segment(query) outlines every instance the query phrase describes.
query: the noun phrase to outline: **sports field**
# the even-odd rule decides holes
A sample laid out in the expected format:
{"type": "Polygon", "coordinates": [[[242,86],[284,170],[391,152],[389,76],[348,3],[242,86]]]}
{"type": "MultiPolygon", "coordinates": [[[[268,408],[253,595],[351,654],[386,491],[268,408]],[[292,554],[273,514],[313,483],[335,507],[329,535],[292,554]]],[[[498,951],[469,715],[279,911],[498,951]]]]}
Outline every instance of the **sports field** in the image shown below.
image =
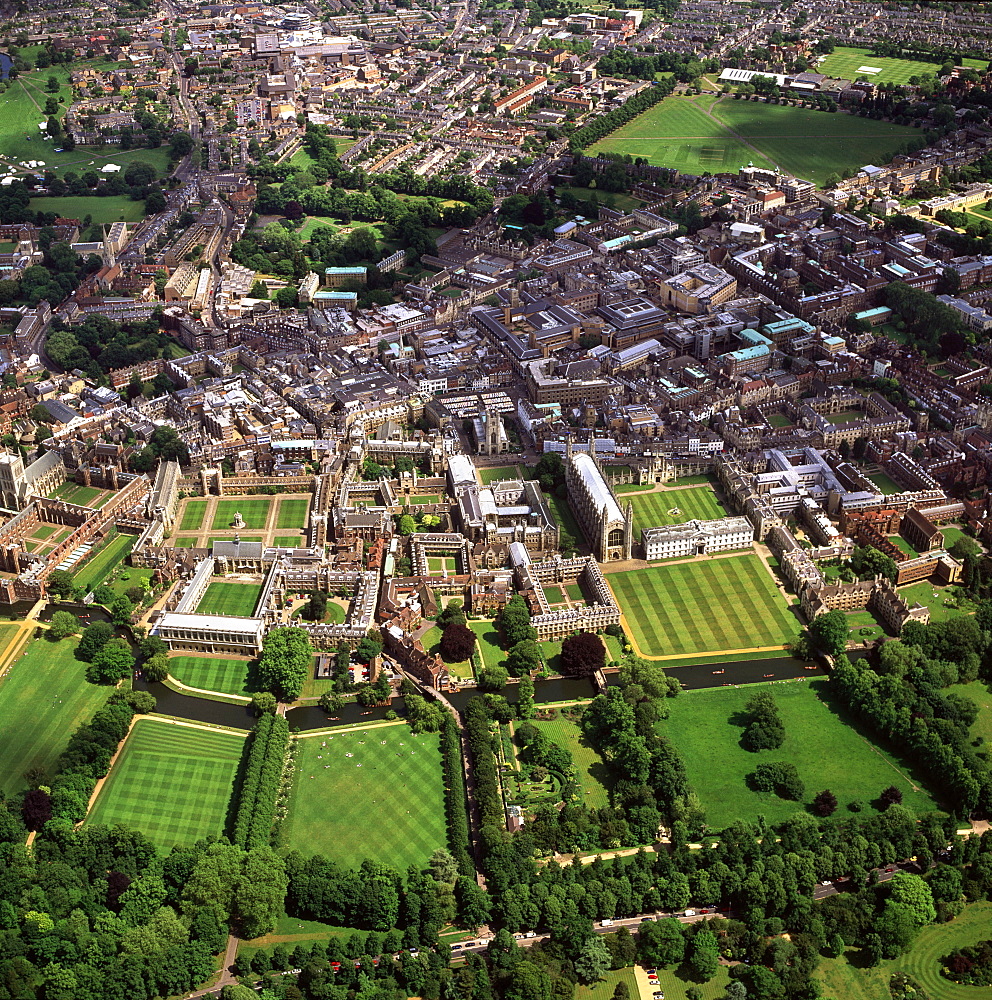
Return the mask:
{"type": "Polygon", "coordinates": [[[74,584],[90,591],[104,581],[107,576],[122,563],[137,540],[137,536],[118,534],[100,548],[96,549],[80,567],[73,577],[74,584]]]}
{"type": "MultiPolygon", "coordinates": [[[[938,63],[874,56],[867,48],[851,47],[837,47],[815,68],[815,72],[840,79],[853,81],[860,76],[874,83],[887,83],[906,84],[911,76],[934,75],[939,73],[941,67],[938,63]],[[858,72],[863,66],[882,71],[877,73],[858,72]]],[[[988,62],[966,58],[961,61],[961,65],[984,70],[988,62]]]]}
{"type": "Polygon", "coordinates": [[[143,832],[160,847],[167,850],[176,844],[185,845],[212,834],[218,836],[223,833],[235,778],[243,750],[244,736],[224,731],[207,731],[156,719],[138,718],[86,821],[92,824],[123,824],[143,832]]]}
{"type": "Polygon", "coordinates": [[[685,173],[734,172],[749,161],[760,167],[777,166],[822,185],[829,174],[883,160],[916,132],[909,128],[841,113],[830,113],[804,108],[704,95],[697,97],[670,97],[591,147],[590,156],[602,151],[644,157],[652,164],[673,167],[685,173]]]}
{"type": "Polygon", "coordinates": [[[245,695],[250,693],[248,681],[249,671],[249,660],[243,659],[190,656],[178,656],[168,658],[169,674],[187,686],[229,694],[245,695]]]}
{"type": "Polygon", "coordinates": [[[197,613],[209,615],[225,615],[239,617],[250,617],[254,610],[262,588],[258,585],[220,581],[216,581],[209,584],[205,593],[197,607],[197,613]]]}
{"type": "Polygon", "coordinates": [[[957,948],[974,945],[989,937],[989,929],[992,924],[992,902],[982,901],[965,905],[962,913],[949,923],[924,926],[906,953],[895,959],[884,960],[874,967],[867,967],[858,949],[851,948],[837,959],[821,958],[814,977],[823,984],[822,995],[850,1000],[891,1000],[889,982],[894,972],[912,975],[932,1000],[988,1000],[989,988],[959,985],[941,976],[941,958],[957,948]]]}
{"type": "Polygon", "coordinates": [[[32,212],[51,212],[65,218],[83,219],[89,214],[95,224],[111,224],[115,222],[140,222],[145,216],[144,200],[132,201],[127,195],[121,196],[36,197],[30,200],[29,207],[32,212]]]}
{"type": "Polygon", "coordinates": [[[918,813],[936,808],[931,798],[893,756],[863,737],[844,708],[829,699],[826,680],[805,682],[776,683],[765,686],[724,687],[686,691],[668,703],[669,717],[657,727],[680,751],[686,763],[688,779],[706,810],[708,824],[715,832],[739,818],[751,822],[760,813],[774,826],[805,807],[817,793],[827,788],[837,796],[840,805],[837,816],[848,815],[847,803],[860,799],[867,813],[875,811],[870,804],[886,787],[894,784],[904,792],[903,805],[918,813]],[[752,753],[739,745],[744,728],[746,702],[758,690],[768,691],[774,698],[787,735],[781,749],[752,753]],[[759,762],[793,762],[806,786],[803,803],[783,799],[772,793],[758,793],[749,788],[745,780],[759,762]]]}
{"type": "Polygon", "coordinates": [[[788,610],[770,575],[754,553],[699,562],[662,564],[648,568],[609,574],[606,579],[619,603],[638,652],[647,656],[723,651],[786,644],[798,630],[798,622],[788,610]]]}
{"type": "Polygon", "coordinates": [[[206,511],[208,501],[204,500],[189,500],[186,504],[182,517],[179,531],[197,530],[201,528],[206,511]]]}
{"type": "Polygon", "coordinates": [[[300,740],[295,784],[281,838],[287,849],[297,849],[309,855],[317,852],[347,867],[356,867],[367,857],[403,872],[410,864],[422,868],[435,848],[447,846],[442,769],[436,734],[414,735],[405,724],[352,732],[311,737],[300,740]]]}
{"type": "Polygon", "coordinates": [[[665,525],[683,523],[693,519],[705,520],[726,517],[729,513],[718,501],[712,490],[705,488],[689,488],[647,493],[629,493],[618,496],[622,508],[629,501],[633,504],[635,539],[639,540],[642,529],[665,525]]]}
{"type": "Polygon", "coordinates": [[[268,497],[242,497],[218,501],[210,530],[222,530],[230,527],[236,513],[240,511],[246,526],[245,530],[259,530],[265,528],[272,500],[268,497]]]}
{"type": "Polygon", "coordinates": [[[550,740],[570,753],[574,761],[580,802],[591,808],[603,808],[609,805],[608,788],[611,784],[609,772],[601,757],[587,739],[577,724],[564,718],[549,720],[534,720],[533,724],[544,733],[550,740]]]}
{"type": "MultiPolygon", "coordinates": [[[[13,664],[0,683],[0,792],[11,796],[26,787],[22,777],[29,768],[42,768],[49,779],[53,776],[57,760],[73,731],[103,705],[110,692],[108,688],[90,684],[85,679],[86,664],[74,658],[76,642],[72,638],[54,642],[41,638],[27,641],[23,655],[13,664]]],[[[5,632],[13,626],[3,626],[5,632]]]]}
{"type": "Polygon", "coordinates": [[[280,529],[305,529],[307,516],[310,505],[310,498],[282,498],[279,503],[276,527],[280,529]]]}

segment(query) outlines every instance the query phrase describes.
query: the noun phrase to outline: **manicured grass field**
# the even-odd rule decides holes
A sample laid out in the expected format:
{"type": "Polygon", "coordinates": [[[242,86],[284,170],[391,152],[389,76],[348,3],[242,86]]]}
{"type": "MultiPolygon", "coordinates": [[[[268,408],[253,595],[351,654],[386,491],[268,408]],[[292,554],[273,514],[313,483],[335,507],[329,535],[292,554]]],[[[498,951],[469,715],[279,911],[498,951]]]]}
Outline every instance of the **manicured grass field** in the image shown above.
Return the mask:
{"type": "Polygon", "coordinates": [[[884,495],[889,495],[902,492],[903,488],[884,472],[876,472],[868,475],[868,479],[876,485],[881,490],[884,495]]]}
{"type": "MultiPolygon", "coordinates": [[[[657,989],[665,993],[666,1000],[685,1000],[687,987],[696,986],[700,991],[702,1000],[722,1000],[726,995],[726,988],[729,982],[729,968],[720,964],[714,977],[707,982],[701,984],[689,979],[680,978],[677,974],[683,967],[676,970],[669,970],[662,967],[657,968],[658,980],[657,989]]],[[[636,998],[638,994],[632,991],[631,996],[636,998]]]]}
{"type": "MultiPolygon", "coordinates": [[[[230,528],[236,512],[241,513],[246,526],[245,530],[260,530],[265,528],[272,500],[268,497],[241,497],[218,501],[212,524],[210,529],[215,531],[230,528]]],[[[288,524],[283,527],[298,527],[299,525],[288,524]]]]}
{"type": "Polygon", "coordinates": [[[622,484],[617,484],[612,487],[615,494],[622,495],[636,493],[651,492],[654,488],[654,484],[622,484]]]}
{"type": "Polygon", "coordinates": [[[301,739],[296,778],[288,816],[281,829],[284,846],[310,854],[319,853],[343,865],[356,867],[367,857],[403,872],[410,864],[423,867],[434,850],[447,844],[443,791],[443,778],[437,735],[414,735],[405,724],[301,739]]]}
{"type": "MultiPolygon", "coordinates": [[[[940,65],[936,63],[896,58],[879,57],[871,54],[869,49],[864,48],[839,46],[816,67],[815,71],[835,78],[853,81],[861,75],[874,83],[889,83],[906,84],[911,76],[936,75],[940,70],[940,65]],[[863,66],[879,69],[883,72],[871,74],[857,72],[863,66]]],[[[988,63],[966,58],[960,64],[983,70],[988,63]]]]}
{"type": "Polygon", "coordinates": [[[864,415],[863,411],[855,409],[847,410],[832,414],[824,414],[825,419],[832,425],[839,425],[860,420],[864,415]]]}
{"type": "Polygon", "coordinates": [[[172,543],[174,547],[191,548],[196,547],[197,542],[197,538],[193,537],[193,538],[175,538],[172,543]]]}
{"type": "Polygon", "coordinates": [[[443,497],[439,495],[422,495],[420,496],[411,496],[406,498],[409,505],[422,505],[437,504],[443,502],[443,497]]]}
{"type": "Polygon", "coordinates": [[[810,109],[727,98],[701,97],[670,97],[591,147],[590,156],[602,151],[645,157],[653,165],[675,167],[686,173],[734,171],[741,165],[750,162],[763,168],[773,164],[822,185],[829,174],[883,160],[914,133],[910,128],[841,113],[832,114],[810,109]]]}
{"type": "Polygon", "coordinates": [[[477,470],[479,478],[483,485],[487,485],[495,481],[521,478],[522,471],[519,465],[509,465],[484,468],[480,468],[477,470]]]}
{"type": "Polygon", "coordinates": [[[144,200],[133,201],[126,195],[115,196],[43,197],[32,198],[29,203],[30,211],[51,212],[63,217],[82,220],[88,215],[92,216],[93,224],[109,224],[120,221],[129,222],[140,222],[145,216],[144,200]]]}
{"type": "Polygon", "coordinates": [[[457,561],[454,557],[438,556],[427,556],[428,570],[431,574],[440,575],[446,571],[450,575],[457,573],[457,561]]]}
{"type": "Polygon", "coordinates": [[[248,681],[249,671],[249,661],[244,659],[188,656],[169,657],[169,673],[176,679],[188,686],[229,694],[244,695],[250,693],[248,681]]]}
{"type": "Polygon", "coordinates": [[[276,525],[277,529],[305,529],[310,503],[309,498],[281,498],[279,506],[276,525]]]}
{"type": "Polygon", "coordinates": [[[49,495],[54,498],[59,499],[82,506],[95,506],[101,499],[105,504],[112,494],[99,488],[83,486],[72,482],[65,482],[49,495]]]}
{"type": "Polygon", "coordinates": [[[638,996],[638,990],[633,968],[625,968],[620,970],[606,972],[600,981],[589,986],[577,985],[575,993],[575,1000],[611,1000],[617,984],[622,981],[627,985],[630,998],[637,1000],[638,996]]]}
{"type": "Polygon", "coordinates": [[[725,98],[714,107],[714,112],[726,128],[751,143],[786,170],[822,185],[830,173],[839,173],[848,168],[858,169],[866,163],[886,163],[906,140],[919,137],[919,130],[844,113],[826,113],[809,109],[725,98]]]}
{"type": "Polygon", "coordinates": [[[74,575],[73,580],[75,584],[90,590],[102,583],[112,570],[122,563],[136,541],[136,536],[118,534],[102,547],[94,552],[74,575]]]}
{"type": "Polygon", "coordinates": [[[776,428],[792,427],[793,425],[789,417],[781,413],[768,414],[767,420],[771,427],[776,428]]]}
{"type": "Polygon", "coordinates": [[[552,741],[570,752],[574,761],[580,801],[591,808],[601,808],[609,805],[608,789],[610,784],[608,770],[599,754],[586,738],[577,724],[565,718],[551,720],[534,720],[534,725],[544,733],[552,741]]]}
{"type": "Polygon", "coordinates": [[[274,538],[273,544],[278,547],[302,547],[305,543],[304,535],[298,534],[296,535],[288,535],[278,536],[274,538]]]}
{"type": "Polygon", "coordinates": [[[713,98],[669,97],[593,146],[587,155],[595,156],[600,152],[623,153],[646,158],[652,164],[676,168],[685,173],[721,172],[734,171],[751,161],[755,166],[771,168],[771,162],[758,154],[706,112],[713,98]]]}
{"type": "Polygon", "coordinates": [[[477,644],[476,648],[485,666],[489,667],[501,664],[505,660],[507,653],[502,646],[501,635],[495,624],[490,621],[475,621],[469,623],[469,627],[477,634],[477,644]]]}
{"type": "Polygon", "coordinates": [[[970,730],[973,737],[983,737],[987,743],[992,744],[992,688],[985,682],[979,681],[969,683],[953,685],[945,689],[944,694],[955,693],[967,697],[976,703],[980,712],[970,730]]]}
{"type": "Polygon", "coordinates": [[[85,663],[74,658],[75,640],[67,639],[54,643],[45,638],[27,640],[24,653],[10,668],[0,683],[0,791],[9,796],[26,787],[22,775],[30,768],[41,767],[49,780],[54,775],[56,762],[73,731],[104,703],[110,692],[108,688],[92,685],[85,681],[85,663]]]}
{"type": "Polygon", "coordinates": [[[751,821],[760,813],[773,825],[804,808],[820,790],[830,789],[840,801],[839,815],[845,814],[848,802],[860,799],[870,811],[872,802],[884,788],[894,784],[904,793],[903,805],[919,814],[936,808],[927,791],[915,787],[911,777],[890,754],[863,737],[843,708],[828,698],[826,681],[816,680],[737,688],[725,687],[687,691],[669,703],[670,718],[658,724],[659,731],[679,749],[686,763],[688,779],[706,809],[709,826],[717,831],[739,818],[751,821]],[[786,733],[784,745],[778,750],[753,753],[741,748],[744,706],[750,697],[761,689],[774,696],[786,733]],[[793,762],[806,786],[804,803],[782,799],[772,793],[756,793],[747,786],[745,778],[760,762],[793,762]]]}
{"type": "Polygon", "coordinates": [[[574,539],[577,543],[581,543],[585,537],[567,501],[551,493],[546,493],[545,498],[552,513],[560,528],[574,539]]]}
{"type": "Polygon", "coordinates": [[[138,718],[87,819],[87,823],[111,825],[119,822],[141,831],[163,849],[192,843],[211,834],[219,836],[223,833],[236,774],[244,745],[244,737],[228,732],[202,730],[155,719],[138,718]]]}
{"type": "Polygon", "coordinates": [[[799,624],[789,612],[769,573],[755,553],[701,562],[668,564],[621,573],[609,574],[606,578],[624,613],[626,624],[642,654],[652,656],[726,650],[786,644],[796,632],[799,624]]]}
{"type": "Polygon", "coordinates": [[[239,617],[250,617],[254,610],[262,588],[258,585],[220,581],[210,582],[206,592],[197,607],[197,613],[209,615],[225,615],[239,617]]]}
{"type": "Polygon", "coordinates": [[[43,540],[49,538],[58,530],[60,526],[55,524],[42,524],[36,526],[32,533],[33,537],[43,540]]]}
{"type": "Polygon", "coordinates": [[[907,953],[896,959],[883,961],[873,968],[866,968],[856,949],[850,949],[841,957],[834,959],[821,958],[816,974],[823,986],[823,996],[841,998],[845,1000],[890,1000],[889,981],[893,973],[905,973],[913,976],[933,1000],[988,1000],[989,988],[962,986],[945,979],[941,974],[941,958],[957,948],[974,945],[989,937],[989,929],[992,925],[992,903],[983,901],[967,905],[962,913],[950,923],[924,926],[907,953]]]}
{"type": "Polygon", "coordinates": [[[180,531],[197,530],[201,528],[206,511],[208,501],[204,500],[188,500],[186,504],[180,524],[180,531]]]}
{"type": "Polygon", "coordinates": [[[943,525],[940,529],[943,535],[945,548],[949,549],[958,540],[963,537],[971,537],[961,529],[952,525],[943,525]]]}
{"type": "Polygon", "coordinates": [[[718,501],[712,490],[704,488],[689,488],[649,493],[634,493],[625,495],[621,501],[623,508],[629,500],[633,504],[634,516],[634,537],[639,542],[642,529],[665,525],[683,523],[693,519],[707,520],[728,516],[728,512],[718,501]]]}
{"type": "Polygon", "coordinates": [[[911,558],[915,558],[917,554],[916,550],[912,547],[906,539],[899,535],[888,536],[889,541],[898,548],[902,552],[911,558]]]}
{"type": "Polygon", "coordinates": [[[927,581],[920,582],[898,588],[899,595],[912,604],[917,603],[929,607],[931,614],[931,622],[942,622],[959,615],[973,613],[975,609],[974,603],[966,597],[957,598],[954,588],[935,587],[927,581]]]}
{"type": "MultiPolygon", "coordinates": [[[[450,674],[455,678],[470,679],[475,676],[475,672],[472,658],[461,661],[444,661],[450,674]]],[[[434,625],[422,638],[422,642],[426,651],[430,653],[439,653],[440,649],[441,629],[434,625]]],[[[476,650],[481,650],[482,646],[481,641],[476,650]]]]}

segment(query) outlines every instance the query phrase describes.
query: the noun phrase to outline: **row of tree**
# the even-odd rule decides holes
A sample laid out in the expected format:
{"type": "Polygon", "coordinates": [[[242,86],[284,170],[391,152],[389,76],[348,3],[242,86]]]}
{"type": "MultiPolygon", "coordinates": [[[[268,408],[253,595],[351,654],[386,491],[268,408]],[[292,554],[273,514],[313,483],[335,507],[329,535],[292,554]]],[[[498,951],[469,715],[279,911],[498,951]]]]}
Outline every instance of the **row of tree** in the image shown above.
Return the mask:
{"type": "Polygon", "coordinates": [[[625,101],[623,105],[595,118],[586,125],[574,132],[569,141],[570,151],[575,154],[610,134],[660,102],[672,92],[674,85],[672,81],[667,79],[658,82],[625,101]]]}
{"type": "Polygon", "coordinates": [[[266,714],[260,718],[246,742],[244,764],[232,839],[239,846],[249,848],[269,844],[276,811],[277,802],[290,741],[288,721],[282,716],[266,714]]]}
{"type": "Polygon", "coordinates": [[[460,874],[474,878],[475,869],[471,854],[471,843],[461,745],[458,727],[453,716],[446,712],[440,731],[439,744],[443,772],[445,796],[445,807],[449,844],[460,874]]]}

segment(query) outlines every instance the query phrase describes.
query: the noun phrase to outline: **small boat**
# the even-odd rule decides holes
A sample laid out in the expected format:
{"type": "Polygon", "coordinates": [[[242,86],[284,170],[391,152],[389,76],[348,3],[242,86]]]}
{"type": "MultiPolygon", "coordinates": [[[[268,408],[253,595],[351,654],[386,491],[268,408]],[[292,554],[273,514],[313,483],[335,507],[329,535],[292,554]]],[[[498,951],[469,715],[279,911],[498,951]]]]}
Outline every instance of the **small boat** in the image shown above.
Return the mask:
{"type": "Polygon", "coordinates": [[[725,673],[725,669],[719,669],[721,670],[716,670],[712,671],[713,676],[714,675],[721,675],[725,673]]]}
{"type": "Polygon", "coordinates": [[[762,676],[765,678],[771,678],[775,676],[773,673],[769,673],[762,676]]]}

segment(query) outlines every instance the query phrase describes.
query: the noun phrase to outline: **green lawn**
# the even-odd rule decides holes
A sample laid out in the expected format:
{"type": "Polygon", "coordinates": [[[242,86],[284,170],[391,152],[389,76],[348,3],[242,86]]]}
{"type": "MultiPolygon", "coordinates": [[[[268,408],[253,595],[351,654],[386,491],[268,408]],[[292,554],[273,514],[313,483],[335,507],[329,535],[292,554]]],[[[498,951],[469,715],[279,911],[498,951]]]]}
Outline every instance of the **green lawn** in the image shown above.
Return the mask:
{"type": "Polygon", "coordinates": [[[103,582],[113,569],[122,564],[136,541],[136,536],[117,534],[101,548],[95,549],[74,575],[73,582],[89,591],[103,582]]]}
{"type": "Polygon", "coordinates": [[[437,504],[443,502],[443,497],[439,495],[422,495],[420,496],[410,496],[405,499],[409,505],[420,505],[437,504]]]}
{"type": "Polygon", "coordinates": [[[899,535],[888,536],[888,540],[902,552],[911,558],[915,558],[918,554],[906,539],[899,535]]]}
{"type": "Polygon", "coordinates": [[[867,478],[879,488],[884,495],[889,495],[902,492],[903,488],[884,472],[870,473],[867,478]]]}
{"type": "Polygon", "coordinates": [[[733,172],[749,161],[760,167],[771,168],[771,162],[757,153],[706,112],[713,98],[669,97],[595,144],[587,153],[595,157],[599,152],[620,153],[646,158],[652,164],[677,168],[684,173],[733,172]]]}
{"type": "Polygon", "coordinates": [[[173,540],[173,547],[190,548],[196,547],[197,543],[197,538],[177,538],[173,540]]]}
{"type": "MultiPolygon", "coordinates": [[[[699,989],[703,1000],[724,1000],[729,979],[729,970],[727,966],[720,965],[713,979],[701,984],[678,976],[677,972],[682,970],[669,970],[662,967],[657,968],[658,980],[658,985],[657,989],[665,993],[666,1000],[685,1000],[687,987],[695,986],[699,989]]],[[[638,993],[632,992],[631,996],[636,998],[638,993]]]]}
{"type": "Polygon", "coordinates": [[[66,481],[49,495],[53,498],[60,499],[81,506],[102,506],[114,494],[95,487],[89,487],[66,481]],[[102,503],[97,503],[102,499],[102,503]]]}
{"type": "Polygon", "coordinates": [[[568,502],[552,493],[545,493],[545,498],[554,517],[562,531],[570,535],[576,542],[580,542],[584,538],[584,534],[578,524],[568,502]]]}
{"type": "Polygon", "coordinates": [[[428,570],[429,574],[440,576],[446,571],[450,575],[457,574],[457,561],[454,557],[446,556],[427,556],[428,570]]]}
{"type": "MultiPolygon", "coordinates": [[[[450,674],[454,677],[464,679],[472,679],[475,675],[472,658],[466,660],[457,662],[444,660],[445,664],[450,674]]],[[[430,653],[439,653],[440,649],[441,629],[434,625],[422,638],[422,642],[426,651],[430,653]]],[[[476,650],[482,650],[481,640],[476,650]]]]}
{"type": "Polygon", "coordinates": [[[197,530],[201,528],[204,518],[208,501],[206,500],[188,500],[184,509],[179,530],[182,531],[197,530]]]}
{"type": "Polygon", "coordinates": [[[533,724],[545,734],[552,741],[570,752],[574,761],[580,801],[591,808],[602,808],[609,805],[610,774],[601,757],[582,732],[579,725],[563,717],[552,720],[534,720],[533,724]]]}
{"type": "Polygon", "coordinates": [[[485,666],[489,667],[501,664],[505,659],[507,654],[501,643],[501,636],[494,622],[490,621],[474,621],[469,623],[469,627],[474,631],[477,637],[477,650],[485,666]]]}
{"type": "Polygon", "coordinates": [[[986,743],[992,745],[992,688],[985,682],[979,681],[969,683],[957,684],[944,689],[945,694],[955,693],[969,698],[979,707],[979,713],[970,731],[973,737],[982,737],[986,743]]]}
{"type": "Polygon", "coordinates": [[[757,554],[688,563],[667,564],[621,573],[609,574],[606,578],[624,613],[626,624],[642,654],[652,656],[726,650],[786,644],[797,631],[798,625],[757,554]]]}
{"type": "Polygon", "coordinates": [[[617,484],[612,487],[615,494],[620,495],[635,493],[651,492],[654,488],[654,484],[617,484]]]}
{"type": "Polygon", "coordinates": [[[945,548],[949,549],[954,545],[956,541],[963,537],[974,537],[969,535],[960,528],[952,525],[944,525],[939,527],[943,535],[945,548]]]}
{"type": "Polygon", "coordinates": [[[848,168],[858,169],[866,163],[887,163],[906,139],[919,137],[919,132],[911,128],[842,113],[826,113],[809,109],[726,98],[715,105],[714,112],[726,127],[759,148],[785,170],[822,185],[830,173],[839,173],[848,168]]]}
{"type": "Polygon", "coordinates": [[[522,471],[519,465],[509,465],[505,466],[499,466],[477,469],[478,476],[483,485],[488,485],[493,482],[498,480],[519,479],[522,477],[522,471]]]}
{"type": "Polygon", "coordinates": [[[245,695],[251,693],[249,685],[249,661],[242,659],[192,656],[176,656],[168,658],[169,672],[174,678],[189,686],[229,694],[245,695]]]}
{"type": "Polygon", "coordinates": [[[903,805],[918,813],[934,809],[934,802],[926,791],[917,787],[897,760],[882,748],[873,745],[858,729],[843,707],[829,699],[826,680],[740,687],[724,687],[687,691],[669,703],[670,718],[658,724],[659,731],[674,743],[685,761],[689,781],[705,807],[710,828],[718,831],[738,818],[750,821],[762,813],[770,824],[777,824],[804,808],[820,790],[830,789],[840,801],[838,816],[847,815],[846,804],[858,798],[871,810],[869,802],[894,783],[904,794],[903,805]],[[782,748],[753,754],[740,746],[745,702],[759,690],[766,690],[774,696],[787,735],[782,748]],[[806,786],[804,802],[785,800],[772,793],[758,793],[748,788],[745,778],[760,762],[794,762],[806,786]]]}
{"type": "Polygon", "coordinates": [[[633,968],[623,968],[625,969],[607,971],[600,981],[589,986],[578,984],[575,990],[575,1000],[611,1000],[617,984],[623,981],[627,986],[631,1000],[638,1000],[638,990],[633,968]]]}
{"type": "Polygon", "coordinates": [[[669,97],[591,147],[590,156],[604,151],[644,157],[654,165],[673,167],[687,173],[734,171],[749,161],[762,168],[777,164],[784,169],[822,185],[829,174],[873,162],[883,162],[914,132],[909,128],[840,113],[831,114],[811,109],[724,98],[702,97],[669,97]]]}
{"type": "MultiPolygon", "coordinates": [[[[0,683],[0,791],[7,795],[16,794],[26,786],[21,776],[30,768],[42,768],[47,778],[53,777],[57,760],[74,730],[101,707],[110,693],[109,688],[92,685],[85,681],[85,663],[74,658],[75,640],[67,639],[57,643],[41,638],[28,641],[23,655],[14,662],[0,683]]],[[[3,626],[4,638],[9,639],[8,631],[13,626],[3,626]]]]}
{"type": "Polygon", "coordinates": [[[145,218],[144,201],[132,201],[126,194],[117,196],[41,197],[32,198],[29,204],[30,210],[57,214],[61,217],[82,220],[89,214],[94,224],[108,224],[119,221],[130,222],[139,222],[145,218]]]}
{"type": "Polygon", "coordinates": [[[786,415],[782,413],[774,413],[767,416],[767,420],[771,427],[776,428],[784,428],[793,426],[791,419],[786,415]]]}
{"type": "Polygon", "coordinates": [[[305,537],[301,534],[289,535],[278,536],[274,538],[273,544],[278,547],[302,547],[305,543],[305,537]]]}
{"type": "Polygon", "coordinates": [[[279,506],[276,525],[277,529],[296,529],[303,530],[306,526],[307,516],[310,505],[310,498],[281,498],[279,506]]]}
{"type": "Polygon", "coordinates": [[[958,598],[956,588],[936,587],[927,581],[920,582],[898,588],[899,595],[911,604],[918,603],[930,608],[932,622],[941,622],[962,614],[974,613],[975,604],[966,597],[958,598]]]}
{"type": "Polygon", "coordinates": [[[603,191],[593,188],[570,186],[564,186],[556,189],[556,194],[560,197],[571,192],[578,200],[588,202],[594,195],[599,205],[605,206],[624,212],[629,213],[643,205],[641,200],[630,195],[603,191]]]}
{"type": "Polygon", "coordinates": [[[893,973],[912,974],[932,1000],[988,1000],[989,988],[962,986],[941,976],[941,958],[957,948],[974,945],[988,937],[992,923],[992,903],[984,901],[967,905],[961,915],[949,923],[927,926],[922,929],[908,952],[896,959],[883,961],[876,967],[866,969],[856,949],[850,949],[841,957],[834,959],[821,958],[816,976],[823,985],[823,996],[846,1000],[890,1000],[889,981],[893,973]]]}
{"type": "MultiPolygon", "coordinates": [[[[869,49],[864,48],[839,46],[816,67],[815,71],[835,78],[852,81],[861,76],[874,83],[887,83],[906,84],[911,76],[936,75],[940,70],[940,65],[936,63],[896,58],[879,57],[871,54],[869,49]],[[880,69],[880,73],[858,73],[862,66],[880,69]]],[[[987,62],[965,58],[959,64],[982,70],[986,68],[987,62]]]]}
{"type": "Polygon", "coordinates": [[[634,538],[639,541],[642,529],[666,525],[684,523],[693,519],[708,520],[728,516],[728,512],[718,501],[712,490],[704,488],[687,488],[660,492],[627,494],[620,502],[625,507],[628,501],[632,503],[634,512],[634,538]]]}
{"type": "Polygon", "coordinates": [[[414,735],[406,725],[387,727],[301,739],[296,778],[287,818],[281,829],[284,846],[310,854],[319,853],[346,867],[357,867],[368,857],[403,872],[410,865],[423,867],[434,850],[447,844],[441,760],[436,734],[414,735]]]}
{"type": "Polygon", "coordinates": [[[197,607],[197,614],[216,615],[225,615],[239,617],[251,617],[256,605],[262,588],[258,585],[223,581],[210,582],[206,592],[197,607]]]}
{"type": "Polygon", "coordinates": [[[833,425],[840,425],[857,421],[866,416],[862,410],[852,409],[830,414],[823,414],[826,421],[833,425]]]}
{"type": "Polygon", "coordinates": [[[87,819],[87,823],[111,825],[119,822],[141,831],[165,851],[177,844],[186,845],[209,835],[219,836],[223,833],[236,774],[243,751],[244,735],[218,731],[212,732],[172,724],[164,720],[139,718],[130,734],[87,819]]]}
{"type": "MultiPolygon", "coordinates": [[[[245,530],[260,530],[265,528],[272,499],[268,497],[251,496],[220,500],[217,504],[214,518],[210,529],[215,531],[230,528],[236,512],[241,513],[246,526],[245,530]]],[[[282,527],[297,527],[300,525],[286,524],[282,527]]]]}

